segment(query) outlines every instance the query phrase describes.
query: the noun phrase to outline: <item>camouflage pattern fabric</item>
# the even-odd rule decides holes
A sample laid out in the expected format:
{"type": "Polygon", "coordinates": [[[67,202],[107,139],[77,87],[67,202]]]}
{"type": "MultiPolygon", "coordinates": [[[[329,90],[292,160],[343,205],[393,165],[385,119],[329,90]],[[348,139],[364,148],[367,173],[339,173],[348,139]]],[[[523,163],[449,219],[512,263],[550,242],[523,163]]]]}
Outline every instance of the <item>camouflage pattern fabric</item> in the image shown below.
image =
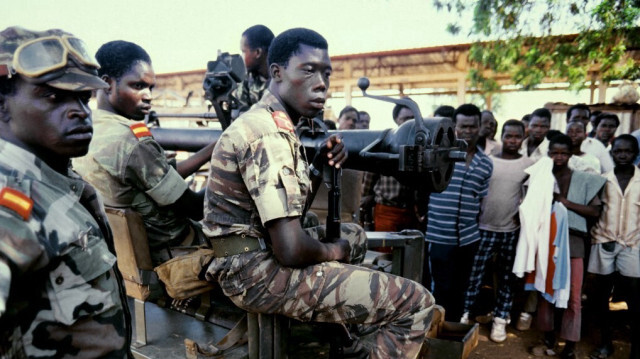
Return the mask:
{"type": "Polygon", "coordinates": [[[33,39],[49,36],[54,36],[71,35],[71,34],[58,29],[54,29],[43,31],[32,31],[21,27],[14,26],[6,29],[0,32],[0,63],[10,67],[12,65],[13,55],[16,49],[22,44],[33,39]]]}
{"type": "Polygon", "coordinates": [[[104,110],[94,110],[93,114],[94,124],[94,134],[87,156],[73,159],[73,168],[99,191],[107,205],[122,208],[129,207],[142,214],[154,263],[158,264],[169,258],[165,246],[180,244],[189,233],[191,226],[188,218],[173,211],[165,206],[175,203],[187,188],[187,184],[174,168],[168,163],[163,148],[150,136],[137,138],[129,126],[137,123],[126,118],[104,110]]]}
{"type": "MultiPolygon", "coordinates": [[[[82,91],[93,90],[101,88],[107,88],[108,84],[99,78],[97,72],[97,68],[84,67],[82,69],[72,62],[68,62],[66,68],[53,70],[59,75],[52,77],[50,72],[46,74],[48,79],[45,83],[57,88],[72,91],[82,91]]],[[[33,31],[17,26],[5,28],[0,34],[0,66],[6,65],[9,75],[12,76],[15,70],[12,66],[13,62],[14,52],[20,45],[37,38],[52,36],[56,36],[60,37],[64,35],[73,36],[73,35],[58,29],[54,29],[43,31],[33,31]]]]}
{"type": "MultiPolygon", "coordinates": [[[[418,354],[430,324],[434,300],[431,294],[421,285],[408,279],[352,265],[335,262],[325,262],[303,268],[290,268],[280,265],[271,250],[259,251],[214,259],[207,270],[206,279],[218,282],[227,296],[238,306],[250,312],[275,313],[304,321],[362,324],[370,328],[370,334],[360,339],[373,358],[415,358],[418,354]]],[[[272,219],[301,216],[309,188],[308,169],[296,135],[285,126],[277,127],[271,113],[285,110],[276,98],[267,90],[259,103],[232,123],[221,136],[213,152],[205,201],[204,233],[211,237],[221,237],[231,234],[243,234],[265,238],[268,234],[263,224],[272,219]]],[[[352,262],[361,263],[366,251],[366,237],[362,228],[354,224],[341,226],[341,236],[352,244],[352,262]]],[[[305,228],[310,236],[319,240],[325,236],[323,227],[305,228]]]]}
{"type": "Polygon", "coordinates": [[[238,87],[236,94],[236,98],[239,100],[240,104],[239,110],[242,112],[249,110],[253,104],[257,103],[262,97],[269,84],[269,79],[265,78],[258,74],[250,72],[242,83],[238,87]]]}
{"type": "Polygon", "coordinates": [[[0,289],[0,357],[28,358],[59,357],[88,358],[126,358],[129,352],[130,330],[124,299],[124,291],[115,268],[116,258],[109,249],[106,239],[110,233],[103,213],[94,202],[99,202],[92,187],[70,170],[66,177],[56,172],[31,153],[0,139],[0,188],[10,188],[23,194],[33,201],[33,207],[26,219],[8,206],[0,206],[0,264],[8,265],[12,272],[0,274],[0,288],[11,288],[10,293],[0,289]]]}

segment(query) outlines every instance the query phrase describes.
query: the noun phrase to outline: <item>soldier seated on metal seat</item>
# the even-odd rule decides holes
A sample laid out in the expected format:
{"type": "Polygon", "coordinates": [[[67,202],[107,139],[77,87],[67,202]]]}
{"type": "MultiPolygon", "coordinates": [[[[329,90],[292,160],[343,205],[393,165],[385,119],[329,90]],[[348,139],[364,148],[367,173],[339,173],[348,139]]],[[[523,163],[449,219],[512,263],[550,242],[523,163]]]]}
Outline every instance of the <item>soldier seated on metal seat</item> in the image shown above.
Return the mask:
{"type": "Polygon", "coordinates": [[[323,226],[303,230],[300,221],[309,192],[320,184],[323,164],[340,168],[346,159],[347,153],[341,138],[335,135],[329,137],[308,166],[293,125],[301,120],[312,118],[324,107],[332,71],[327,42],[321,35],[309,29],[298,28],[285,31],[274,39],[269,50],[271,84],[260,101],[231,124],[221,136],[212,156],[209,176],[205,201],[204,231],[211,241],[215,257],[208,267],[206,278],[219,283],[223,291],[237,306],[251,312],[277,314],[304,321],[355,324],[372,329],[356,343],[367,350],[372,358],[415,358],[420,351],[430,324],[434,302],[432,295],[421,285],[408,279],[346,263],[359,263],[364,259],[366,238],[363,229],[354,224],[343,225],[340,238],[326,238],[323,226]]]}
{"type": "Polygon", "coordinates": [[[86,154],[92,137],[91,111],[88,105],[92,90],[108,87],[97,75],[98,65],[80,39],[60,30],[37,32],[11,26],[0,33],[0,175],[0,358],[64,357],[87,358],[132,358],[130,351],[131,329],[125,294],[113,249],[113,241],[104,211],[94,188],[69,169],[70,158],[86,154]]]}
{"type": "Polygon", "coordinates": [[[153,264],[158,265],[173,257],[185,253],[179,247],[187,247],[201,243],[202,234],[200,225],[195,222],[203,218],[203,205],[204,191],[196,192],[190,190],[184,178],[195,172],[208,161],[214,144],[209,145],[186,160],[175,164],[168,161],[164,151],[154,139],[142,120],[151,110],[151,92],[155,85],[155,75],[149,55],[139,45],[124,41],[112,41],[101,46],[95,56],[100,64],[99,76],[110,86],[97,92],[98,109],[94,113],[94,136],[87,155],[73,161],[74,168],[90,183],[95,186],[103,197],[106,205],[119,208],[131,208],[142,215],[149,243],[153,264]]]}

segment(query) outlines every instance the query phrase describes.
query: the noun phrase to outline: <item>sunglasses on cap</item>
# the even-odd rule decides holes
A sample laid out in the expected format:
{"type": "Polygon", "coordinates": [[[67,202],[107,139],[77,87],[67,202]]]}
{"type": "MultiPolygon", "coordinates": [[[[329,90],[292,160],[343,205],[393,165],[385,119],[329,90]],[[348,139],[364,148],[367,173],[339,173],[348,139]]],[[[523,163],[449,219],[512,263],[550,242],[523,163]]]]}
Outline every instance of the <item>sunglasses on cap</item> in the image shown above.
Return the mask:
{"type": "Polygon", "coordinates": [[[70,54],[78,65],[89,67],[94,70],[100,67],[94,57],[89,54],[83,41],[76,37],[65,35],[61,36],[50,36],[38,38],[24,43],[19,46],[14,53],[12,67],[15,72],[30,78],[35,78],[47,73],[62,69],[68,64],[70,54]]]}

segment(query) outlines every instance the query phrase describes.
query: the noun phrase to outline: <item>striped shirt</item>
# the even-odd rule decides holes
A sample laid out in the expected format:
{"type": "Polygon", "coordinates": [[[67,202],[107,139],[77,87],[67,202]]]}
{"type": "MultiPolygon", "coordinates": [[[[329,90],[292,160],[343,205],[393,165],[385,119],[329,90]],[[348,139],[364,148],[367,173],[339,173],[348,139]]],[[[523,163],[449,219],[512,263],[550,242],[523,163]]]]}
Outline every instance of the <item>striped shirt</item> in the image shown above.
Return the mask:
{"type": "Polygon", "coordinates": [[[428,209],[428,220],[426,236],[426,241],[441,244],[465,246],[481,239],[478,227],[478,217],[480,209],[480,202],[488,193],[489,182],[493,169],[493,164],[490,158],[481,151],[477,151],[468,168],[464,162],[456,162],[451,180],[447,188],[441,193],[431,193],[428,209]]]}

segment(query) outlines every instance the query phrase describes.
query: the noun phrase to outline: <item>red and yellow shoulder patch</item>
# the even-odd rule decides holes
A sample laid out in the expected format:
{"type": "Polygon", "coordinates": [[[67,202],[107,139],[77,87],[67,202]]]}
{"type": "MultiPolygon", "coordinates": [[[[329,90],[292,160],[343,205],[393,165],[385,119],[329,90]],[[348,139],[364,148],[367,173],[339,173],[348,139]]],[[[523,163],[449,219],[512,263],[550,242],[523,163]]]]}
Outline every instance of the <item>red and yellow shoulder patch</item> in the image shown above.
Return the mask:
{"type": "Polygon", "coordinates": [[[276,111],[272,112],[272,118],[273,118],[275,122],[277,127],[286,130],[290,132],[294,132],[294,127],[292,121],[291,121],[286,113],[282,111],[276,111]]]}
{"type": "Polygon", "coordinates": [[[0,205],[10,209],[14,211],[21,216],[24,220],[28,220],[30,216],[33,206],[33,200],[21,192],[11,188],[5,187],[0,192],[0,205]]]}
{"type": "Polygon", "coordinates": [[[136,123],[129,126],[135,137],[139,139],[143,137],[152,137],[152,135],[150,131],[147,126],[143,123],[139,122],[141,123],[136,123]]]}

